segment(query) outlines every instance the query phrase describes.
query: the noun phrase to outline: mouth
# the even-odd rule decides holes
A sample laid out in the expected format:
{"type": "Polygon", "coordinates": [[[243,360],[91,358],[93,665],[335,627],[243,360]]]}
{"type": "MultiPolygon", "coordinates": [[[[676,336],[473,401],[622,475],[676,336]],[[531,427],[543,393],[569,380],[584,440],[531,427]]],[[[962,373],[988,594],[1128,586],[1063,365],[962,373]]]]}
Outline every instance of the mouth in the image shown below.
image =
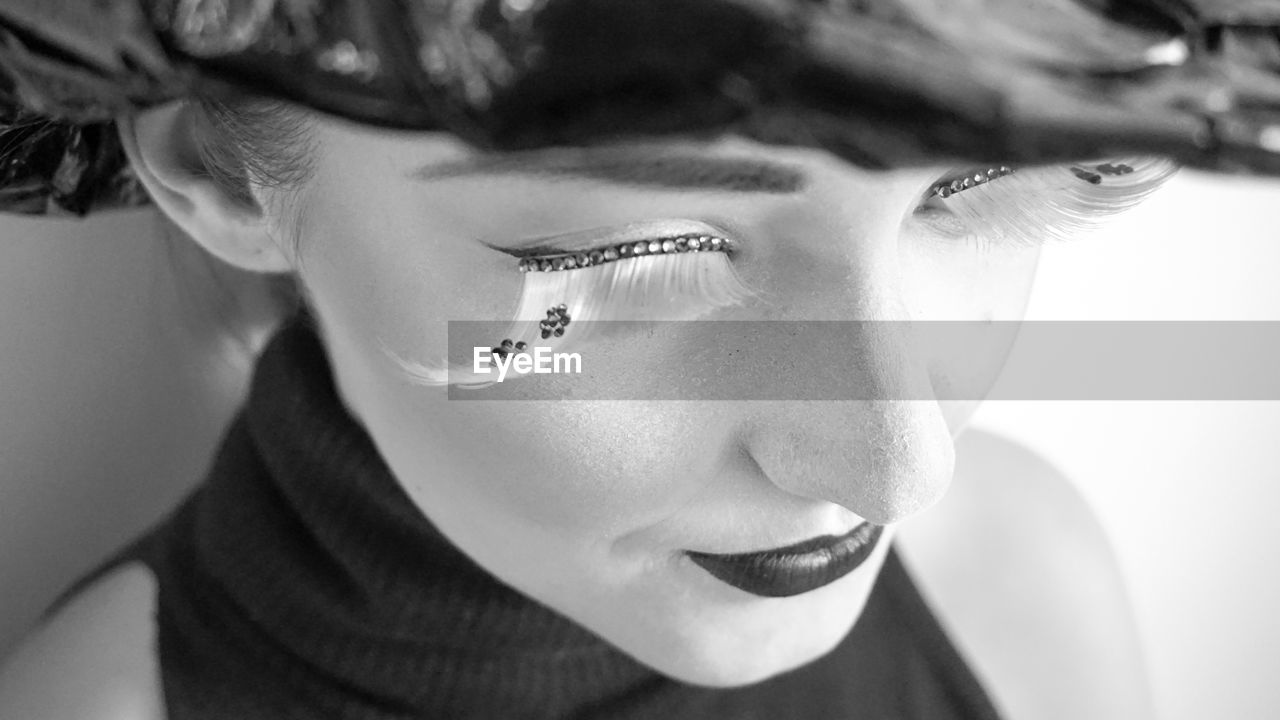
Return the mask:
{"type": "Polygon", "coordinates": [[[789,597],[806,593],[834,582],[855,570],[870,557],[883,531],[883,526],[864,522],[842,536],[821,536],[792,545],[764,551],[735,554],[715,554],[686,551],[686,555],[696,564],[718,579],[738,589],[763,597],[789,597]]]}

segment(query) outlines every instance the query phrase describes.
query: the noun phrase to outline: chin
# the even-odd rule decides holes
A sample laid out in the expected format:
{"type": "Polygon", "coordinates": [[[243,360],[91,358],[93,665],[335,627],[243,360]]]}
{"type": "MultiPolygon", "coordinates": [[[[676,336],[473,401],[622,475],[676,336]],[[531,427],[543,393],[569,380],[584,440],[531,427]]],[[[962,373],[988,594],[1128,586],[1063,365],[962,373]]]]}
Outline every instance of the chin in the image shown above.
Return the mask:
{"type": "Polygon", "coordinates": [[[673,663],[670,668],[661,670],[665,675],[689,684],[715,688],[729,688],[749,685],[761,682],[812,663],[832,651],[846,635],[849,628],[840,628],[838,632],[830,632],[810,645],[795,647],[761,647],[717,656],[713,658],[692,657],[690,662],[673,663]]]}
{"type": "Polygon", "coordinates": [[[749,633],[740,628],[723,628],[717,633],[698,633],[663,651],[649,648],[632,655],[664,675],[688,684],[716,688],[729,688],[755,684],[814,662],[835,649],[850,631],[857,614],[836,622],[819,623],[799,621],[776,626],[762,632],[749,633]]]}

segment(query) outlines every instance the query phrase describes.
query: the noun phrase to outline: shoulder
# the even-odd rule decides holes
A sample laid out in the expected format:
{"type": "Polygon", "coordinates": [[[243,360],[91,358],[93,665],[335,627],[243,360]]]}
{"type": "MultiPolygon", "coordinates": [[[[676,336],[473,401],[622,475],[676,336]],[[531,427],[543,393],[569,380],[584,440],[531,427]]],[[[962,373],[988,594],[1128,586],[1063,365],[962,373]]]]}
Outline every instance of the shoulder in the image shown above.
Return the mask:
{"type": "Polygon", "coordinates": [[[898,543],[906,562],[940,620],[1010,720],[1025,718],[1118,718],[1144,720],[1153,714],[1136,628],[1117,560],[1104,530],[1084,497],[1061,472],[1026,447],[995,435],[971,431],[958,440],[956,474],[950,492],[938,505],[902,526],[898,543]]]}
{"type": "Polygon", "coordinates": [[[156,583],[152,572],[142,563],[132,563],[113,570],[84,589],[29,634],[17,650],[0,665],[0,718],[23,718],[27,720],[161,720],[165,717],[155,644],[156,583]]]}

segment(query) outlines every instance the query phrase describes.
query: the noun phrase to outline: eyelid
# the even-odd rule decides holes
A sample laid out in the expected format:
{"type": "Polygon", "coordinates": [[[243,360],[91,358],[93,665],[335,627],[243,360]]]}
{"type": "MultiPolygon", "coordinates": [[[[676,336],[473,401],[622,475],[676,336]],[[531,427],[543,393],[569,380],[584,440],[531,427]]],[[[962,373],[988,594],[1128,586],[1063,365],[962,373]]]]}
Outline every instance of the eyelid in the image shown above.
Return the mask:
{"type": "Polygon", "coordinates": [[[539,258],[543,256],[567,255],[601,249],[619,244],[670,239],[692,236],[710,236],[723,239],[726,245],[725,250],[732,251],[733,243],[724,229],[699,221],[684,219],[662,219],[535,238],[513,245],[497,245],[485,242],[487,247],[518,258],[539,258]]]}

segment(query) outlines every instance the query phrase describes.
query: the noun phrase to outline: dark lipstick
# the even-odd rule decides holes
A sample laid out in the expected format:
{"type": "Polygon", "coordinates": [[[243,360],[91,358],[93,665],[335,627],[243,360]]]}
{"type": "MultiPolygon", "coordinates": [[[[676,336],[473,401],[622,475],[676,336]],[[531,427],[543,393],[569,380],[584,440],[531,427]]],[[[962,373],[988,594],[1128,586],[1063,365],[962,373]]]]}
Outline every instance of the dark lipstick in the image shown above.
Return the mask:
{"type": "Polygon", "coordinates": [[[686,551],[691,560],[716,578],[743,591],[766,597],[788,597],[798,595],[832,583],[856,569],[869,557],[882,533],[884,527],[864,522],[842,536],[821,536],[792,545],[764,551],[735,554],[715,554],[686,551]]]}

